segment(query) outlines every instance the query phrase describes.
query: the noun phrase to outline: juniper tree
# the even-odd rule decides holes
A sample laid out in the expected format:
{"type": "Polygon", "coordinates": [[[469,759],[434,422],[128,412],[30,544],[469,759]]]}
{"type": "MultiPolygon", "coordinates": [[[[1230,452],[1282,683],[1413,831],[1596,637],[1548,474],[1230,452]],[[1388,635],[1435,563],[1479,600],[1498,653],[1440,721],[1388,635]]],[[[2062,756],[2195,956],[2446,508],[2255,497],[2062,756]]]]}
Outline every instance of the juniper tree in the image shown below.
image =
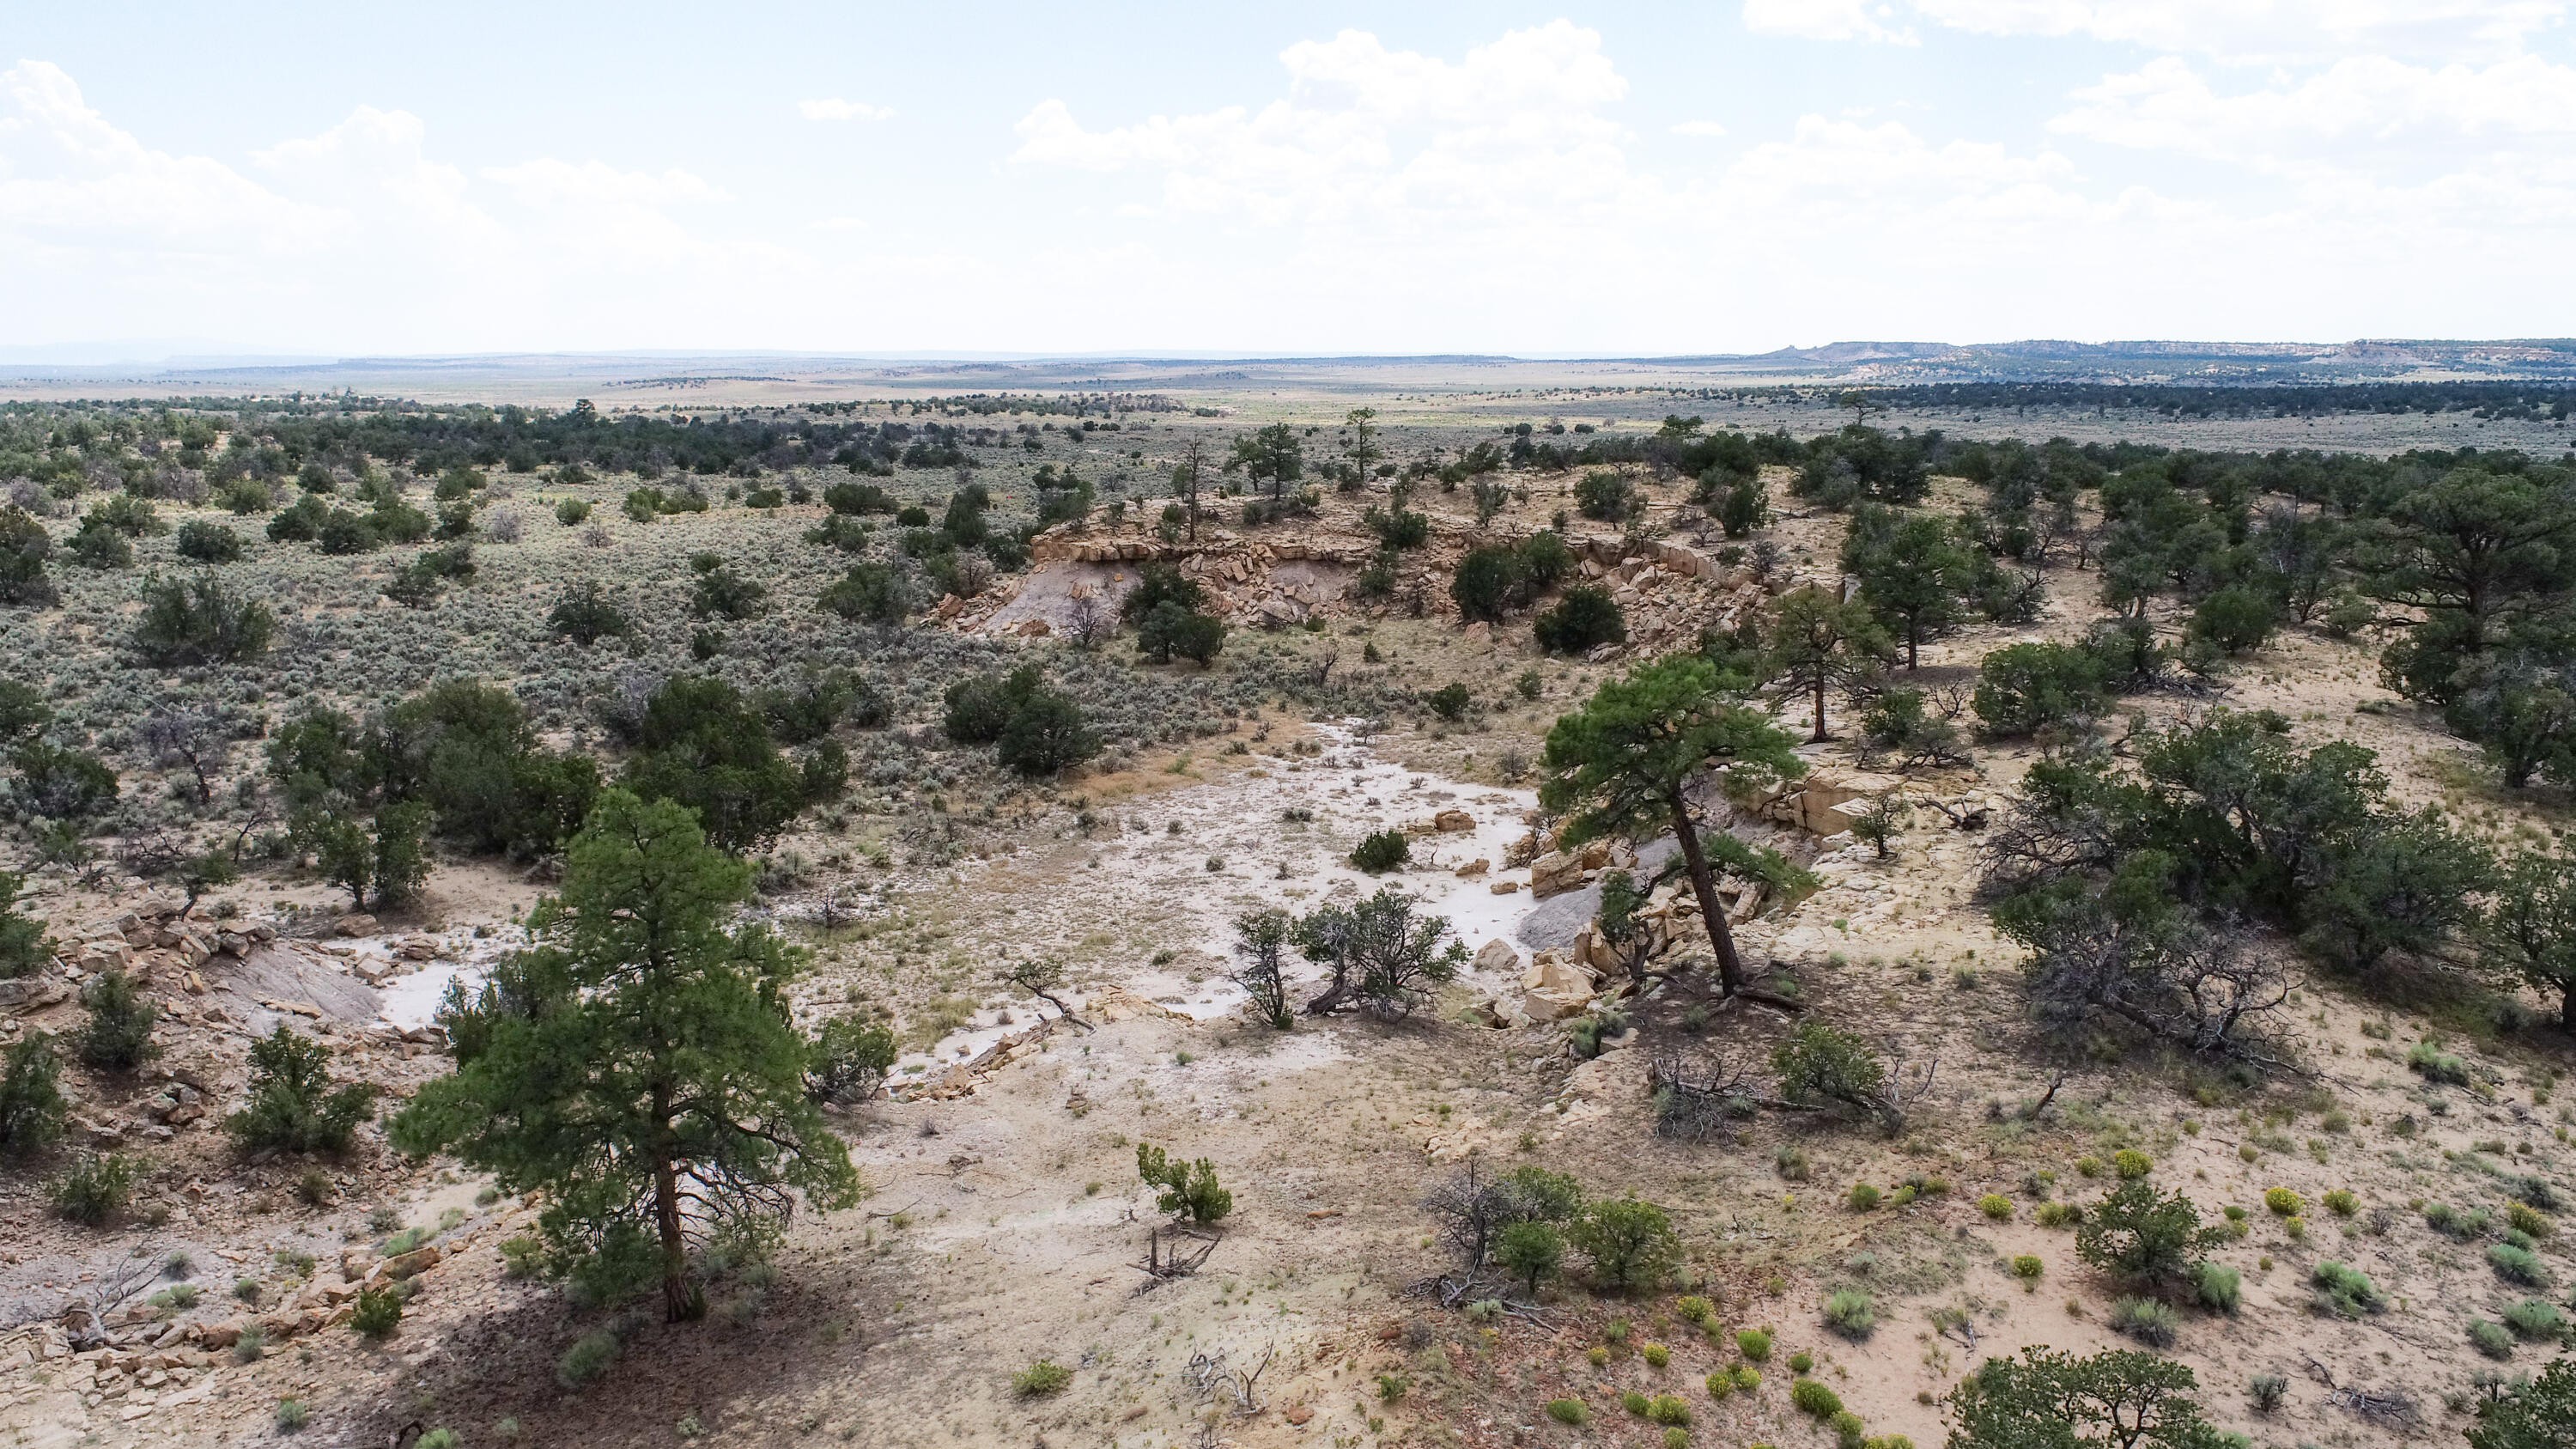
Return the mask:
{"type": "Polygon", "coordinates": [[[1893,646],[1868,609],[1857,603],[1838,600],[1830,591],[1810,585],[1783,596],[1766,641],[1766,660],[1773,677],[1770,686],[1785,697],[1812,696],[1813,742],[1828,740],[1826,702],[1830,690],[1848,690],[1871,675],[1893,646]]]}
{"type": "Polygon", "coordinates": [[[775,1232],[801,1192],[815,1208],[847,1206],[863,1189],[846,1151],[807,1096],[808,1046],[791,1025],[784,992],[794,952],[760,925],[731,926],[732,911],[752,890],[752,868],[710,845],[687,808],[610,789],[569,847],[562,892],[532,913],[533,946],[503,961],[473,999],[453,987],[440,1015],[455,1048],[457,1071],[428,1085],[391,1124],[394,1143],[410,1153],[452,1152],[511,1191],[542,1190],[546,1204],[539,1224],[553,1250],[581,1281],[606,1292],[660,1280],[668,1320],[697,1318],[705,1305],[689,1255],[714,1238],[775,1232]]]}
{"type": "Polygon", "coordinates": [[[2189,1367],[2134,1350],[2111,1350],[2085,1358],[2041,1347],[2025,1349],[2020,1358],[1991,1357],[1950,1393],[1953,1449],[2220,1449],[2229,1439],[2203,1420],[2198,1404],[2185,1395],[2197,1385],[2189,1367]]]}
{"type": "Polygon", "coordinates": [[[1676,835],[1718,964],[1722,990],[1729,995],[1748,992],[1744,969],[1716,889],[1716,869],[1781,885],[1799,874],[1786,859],[1720,831],[1703,837],[1691,812],[1690,791],[1714,770],[1748,784],[1795,778],[1805,771],[1789,736],[1774,726],[1763,711],[1742,702],[1743,678],[1722,673],[1704,655],[1676,653],[1639,666],[1624,677],[1605,681],[1582,708],[1557,720],[1546,740],[1540,798],[1547,809],[1568,814],[1563,840],[1570,845],[1613,834],[1648,840],[1668,829],[1676,835]]]}

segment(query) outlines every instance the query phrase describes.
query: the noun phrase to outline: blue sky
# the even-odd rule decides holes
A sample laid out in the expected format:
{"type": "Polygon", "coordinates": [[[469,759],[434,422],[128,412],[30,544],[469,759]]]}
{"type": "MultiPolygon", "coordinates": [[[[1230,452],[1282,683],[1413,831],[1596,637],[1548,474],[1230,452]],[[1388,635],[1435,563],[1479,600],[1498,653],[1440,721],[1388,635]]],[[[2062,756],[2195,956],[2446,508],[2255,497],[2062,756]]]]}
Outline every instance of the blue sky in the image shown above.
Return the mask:
{"type": "Polygon", "coordinates": [[[2508,336],[2576,334],[2566,261],[2576,229],[2576,53],[2565,0],[1758,0],[1690,6],[842,6],[42,7],[12,1],[0,26],[0,352],[131,340],[328,354],[644,348],[851,350],[1653,353],[1745,351],[1847,338],[2508,336]]]}

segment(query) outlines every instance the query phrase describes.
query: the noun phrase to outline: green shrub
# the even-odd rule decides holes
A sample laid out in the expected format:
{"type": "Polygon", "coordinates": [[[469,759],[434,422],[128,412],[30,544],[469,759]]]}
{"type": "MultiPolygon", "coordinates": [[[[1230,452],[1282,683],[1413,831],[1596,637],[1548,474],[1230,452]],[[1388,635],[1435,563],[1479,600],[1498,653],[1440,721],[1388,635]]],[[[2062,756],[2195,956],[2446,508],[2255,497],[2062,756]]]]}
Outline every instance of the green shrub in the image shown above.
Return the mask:
{"type": "Polygon", "coordinates": [[[224,1128],[246,1152],[269,1149],[300,1153],[344,1151],[358,1124],[372,1117],[373,1086],[358,1083],[331,1089],[330,1050],[323,1042],[294,1033],[281,1021],[270,1036],[252,1041],[247,1106],[225,1119],[224,1128]]]}
{"type": "Polygon", "coordinates": [[[2442,1052],[2433,1040],[2420,1040],[2410,1048],[2406,1060],[2407,1067],[2432,1082],[2462,1086],[2472,1085],[2473,1078],[2464,1060],[2456,1055],[2442,1052]]]}
{"type": "Polygon", "coordinates": [[[1232,1194],[1220,1186],[1211,1159],[1200,1158],[1193,1163],[1169,1159],[1164,1150],[1139,1142],[1137,1156],[1139,1175],[1146,1185],[1158,1188],[1157,1205],[1162,1212],[1187,1215],[1193,1222],[1204,1224],[1219,1221],[1231,1212],[1232,1194]]]}
{"type": "Polygon", "coordinates": [[[2512,1227],[2534,1238],[2544,1238],[2550,1236],[2555,1227],[2546,1216],[2525,1203],[2517,1201],[2508,1204],[2506,1210],[2508,1221],[2512,1227]]]}
{"type": "Polygon", "coordinates": [[[1691,1422],[1691,1414],[1687,1403],[1677,1395],[1664,1394],[1655,1396],[1649,1403],[1645,1412],[1646,1417],[1656,1423],[1668,1426],[1684,1426],[1691,1422]]]}
{"type": "Polygon", "coordinates": [[[1875,1210],[1881,1202],[1881,1192],[1876,1186],[1866,1183],[1855,1183],[1846,1194],[1847,1207],[1856,1212],[1866,1212],[1875,1210]]]}
{"type": "Polygon", "coordinates": [[[1867,1338],[1875,1327],[1875,1306],[1870,1293],[1855,1289],[1844,1289],[1831,1294],[1825,1302],[1823,1313],[1826,1324],[1837,1333],[1855,1340],[1867,1338]]]}
{"type": "Polygon", "coordinates": [[[239,1364],[246,1364],[258,1361],[264,1356],[266,1351],[264,1330],[256,1323],[244,1328],[236,1339],[230,1351],[233,1361],[239,1364]]]}
{"type": "Polygon", "coordinates": [[[2216,1312],[2232,1314],[2238,1311],[2241,1299],[2241,1274],[2237,1269],[2211,1260],[2203,1260],[2195,1270],[2195,1296],[2202,1306],[2216,1312]]]}
{"type": "Polygon", "coordinates": [[[1993,1220],[2002,1221],[2011,1218],[2014,1210],[2011,1200],[1999,1193],[1988,1193],[1978,1197],[1976,1205],[1981,1213],[1993,1220]]]}
{"type": "Polygon", "coordinates": [[[1706,1296],[1686,1295],[1678,1299],[1675,1312],[1683,1320],[1697,1326],[1705,1325],[1714,1313],[1714,1304],[1706,1296]]]}
{"type": "Polygon", "coordinates": [[[2173,1309],[2157,1300],[2126,1296],[2115,1301],[2108,1316],[2109,1326],[2115,1331],[2134,1338],[2153,1347],[2168,1347],[2175,1340],[2179,1320],[2173,1309]]]}
{"type": "Polygon", "coordinates": [[[1681,1427],[1668,1427],[1663,1430],[1662,1439],[1663,1449],[1689,1449],[1690,1439],[1688,1431],[1681,1427]]]}
{"type": "Polygon", "coordinates": [[[1793,1374],[1807,1374],[1814,1366],[1814,1360],[1811,1354],[1804,1351],[1799,1351],[1792,1354],[1786,1362],[1793,1374]]]}
{"type": "Polygon", "coordinates": [[[633,627],[626,614],[618,608],[599,582],[590,580],[573,584],[559,596],[547,615],[549,630],[587,649],[604,638],[629,636],[633,627]]]}
{"type": "Polygon", "coordinates": [[[2324,1193],[2321,1201],[2335,1216],[2348,1218],[2354,1216],[2359,1205],[2356,1194],[2344,1189],[2334,1189],[2324,1193]]]}
{"type": "Polygon", "coordinates": [[[1538,615],[1533,622],[1534,638],[1543,652],[1580,655],[1600,645],[1622,643],[1627,636],[1623,614],[1610,594],[1597,586],[1579,584],[1567,587],[1556,605],[1538,615]]]}
{"type": "Polygon", "coordinates": [[[143,663],[156,668],[190,667],[251,661],[267,651],[276,628],[276,617],[265,603],[241,600],[210,573],[187,581],[148,581],[142,594],[142,609],[128,635],[131,647],[143,663]]]}
{"type": "Polygon", "coordinates": [[[1744,1329],[1736,1334],[1736,1343],[1739,1353],[1749,1362],[1758,1363],[1768,1360],[1771,1349],[1771,1336],[1767,1331],[1759,1329],[1744,1329]]]}
{"type": "Polygon", "coordinates": [[[1726,1369],[1720,1369],[1708,1375],[1704,1381],[1705,1388],[1713,1399],[1724,1400],[1732,1395],[1736,1388],[1732,1373],[1726,1369]]]}
{"type": "Polygon", "coordinates": [[[1590,1259],[1595,1278],[1614,1291],[1658,1284],[1668,1277],[1682,1260],[1681,1244],[1662,1207],[1633,1198],[1602,1199],[1587,1205],[1569,1227],[1568,1238],[1590,1259]]]}
{"type": "Polygon", "coordinates": [[[592,507],[589,501],[575,498],[559,500],[554,509],[554,515],[562,525],[569,527],[580,525],[589,519],[592,507]]]}
{"type": "Polygon", "coordinates": [[[2213,1246],[2220,1233],[2201,1227],[2196,1206],[2180,1192],[2162,1198],[2144,1179],[2122,1183],[2088,1214],[2077,1230],[2077,1253],[2086,1263],[2121,1277],[2161,1287],[2181,1283],[2201,1249],[2213,1246]]]}
{"type": "Polygon", "coordinates": [[[1073,1371],[1050,1360],[1042,1358],[1014,1375],[1012,1381],[1013,1390],[1022,1397],[1041,1397],[1059,1392],[1070,1384],[1073,1371]]]}
{"type": "Polygon", "coordinates": [[[81,998],[89,1019],[73,1036],[74,1053],[87,1065],[106,1071],[131,1071],[159,1054],[150,1037],[158,1016],[158,1008],[138,991],[130,978],[120,970],[111,969],[93,977],[82,989],[81,998]]]}
{"type": "Polygon", "coordinates": [[[2517,1335],[2525,1339],[2536,1341],[2555,1340],[2566,1331],[2566,1318],[2555,1304],[2540,1298],[2525,1298],[2509,1306],[2502,1313],[2503,1322],[2517,1335]]]}
{"type": "Polygon", "coordinates": [[[1402,831],[1390,829],[1368,835],[1351,852],[1349,858],[1353,867],[1370,874],[1377,874],[1396,869],[1410,861],[1410,840],[1402,831]]]}
{"type": "Polygon", "coordinates": [[[1738,1393],[1751,1394],[1759,1389],[1762,1379],[1760,1372],[1752,1363],[1740,1363],[1733,1366],[1731,1372],[1738,1393]]]}
{"type": "Polygon", "coordinates": [[[503,1274],[505,1278],[525,1280],[538,1277],[543,1273],[545,1265],[544,1247],[540,1239],[527,1234],[517,1234],[500,1242],[498,1249],[503,1260],[503,1274]]]}
{"type": "Polygon", "coordinates": [[[2016,1255],[2011,1261],[2011,1269],[2017,1277],[2026,1281],[2039,1279],[2044,1271],[2043,1259],[2035,1255],[2016,1255]]]}
{"type": "Polygon", "coordinates": [[[2125,1181],[2145,1177],[2152,1169],[2152,1160],[2145,1154],[2132,1149],[2123,1148],[2113,1154],[2113,1166],[2118,1176],[2125,1181]]]}
{"type": "Polygon", "coordinates": [[[577,1389],[597,1379],[618,1358],[622,1345],[616,1334],[608,1329],[600,1329],[585,1335],[574,1342],[559,1359],[556,1368],[557,1381],[564,1387],[577,1389]]]}
{"type": "Polygon", "coordinates": [[[848,1015],[826,1019],[809,1044],[806,1074],[806,1093],[814,1101],[848,1104],[867,1101],[881,1088],[899,1053],[892,1030],[884,1024],[848,1015]]]}
{"type": "Polygon", "coordinates": [[[2267,1415],[2276,1411],[2286,1396],[2287,1381],[2285,1377],[2277,1374],[2259,1374],[2251,1377],[2248,1386],[2249,1399],[2256,1413],[2267,1415]]]}
{"type": "Polygon", "coordinates": [[[350,1321],[352,1328],[363,1336],[372,1340],[381,1340],[395,1333],[402,1315],[402,1295],[391,1288],[377,1289],[362,1288],[357,1296],[350,1321]]]}
{"type": "Polygon", "coordinates": [[[2321,1308],[2346,1318],[2357,1318],[2365,1314],[2380,1312],[2385,1306],[2385,1299],[2366,1274],[2341,1262],[2327,1261],[2317,1265],[2311,1275],[2321,1308]]]}
{"type": "Polygon", "coordinates": [[[1546,1402],[1546,1411],[1550,1417],[1560,1423],[1572,1426],[1580,1426],[1588,1422],[1589,1416],[1587,1408],[1580,1400],[1569,1398],[1560,1398],[1546,1402]]]}
{"type": "Polygon", "coordinates": [[[2537,1257],[2528,1249],[2508,1243],[2497,1243],[2489,1246],[2486,1257],[2499,1276],[2516,1283],[2531,1286],[2547,1286],[2549,1278],[2537,1257]]]}
{"type": "Polygon", "coordinates": [[[2081,1210],[2073,1204],[2057,1202],[2042,1202],[2034,1208],[2034,1219],[2040,1226],[2053,1228],[2075,1226],[2083,1220],[2081,1210]]]}
{"type": "Polygon", "coordinates": [[[2289,1188],[2276,1186],[2265,1190],[2264,1199],[2266,1207],[2277,1216],[2290,1217],[2300,1214],[2303,1207],[2303,1200],[2299,1194],[2289,1188]]]}
{"type": "Polygon", "coordinates": [[[1472,700],[1471,693],[1463,683],[1453,681],[1425,697],[1425,701],[1435,714],[1444,721],[1454,722],[1463,717],[1472,700]]]}
{"type": "Polygon", "coordinates": [[[1630,1414],[1642,1417],[1650,1410],[1652,1400],[1641,1391],[1631,1389],[1621,1392],[1621,1406],[1630,1414]]]}
{"type": "Polygon", "coordinates": [[[309,1409],[304,1399],[289,1397],[279,1400],[273,1415],[273,1421],[279,1432],[290,1434],[302,1429],[309,1420],[309,1409]]]}
{"type": "MultiPolygon", "coordinates": [[[[62,1135],[67,1102],[58,1087],[59,1063],[49,1035],[32,1027],[0,1054],[0,1156],[22,1156],[44,1150],[62,1135]]],[[[12,878],[0,874],[0,900],[4,900],[12,878]]]]}
{"type": "Polygon", "coordinates": [[[55,1186],[51,1202],[57,1214],[69,1221],[92,1227],[103,1225],[119,1213],[130,1199],[133,1185],[140,1174],[138,1164],[123,1156],[90,1154],[77,1159],[55,1186]]]}
{"type": "Polygon", "coordinates": [[[238,561],[242,551],[241,539],[230,527],[206,521],[188,521],[178,528],[174,549],[180,557],[199,563],[216,564],[238,561]]]}
{"type": "Polygon", "coordinates": [[[2483,1319],[2471,1320],[2467,1330],[2467,1337],[2474,1348],[2489,1358],[2503,1360],[2511,1358],[2515,1345],[2514,1337],[2503,1325],[2483,1319]]]}
{"type": "Polygon", "coordinates": [[[2080,646],[2055,643],[2020,643],[1987,653],[1980,665],[1979,681],[1970,705],[1988,734],[2005,738],[2020,737],[2100,713],[2107,703],[2107,672],[2101,660],[2080,646]]]}
{"type": "Polygon", "coordinates": [[[1864,1422],[1854,1413],[1847,1409],[1841,1409],[1827,1417],[1827,1425],[1837,1437],[1838,1449],[1863,1449],[1865,1430],[1864,1422]]]}
{"type": "Polygon", "coordinates": [[[1823,1419],[1842,1410],[1843,1404],[1834,1390],[1814,1378],[1801,1378],[1792,1387],[1790,1396],[1792,1404],[1798,1409],[1814,1418],[1823,1419]]]}
{"type": "Polygon", "coordinates": [[[1651,1342],[1641,1346],[1640,1355],[1649,1366],[1660,1369],[1670,1366],[1670,1351],[1665,1344],[1651,1342]]]}

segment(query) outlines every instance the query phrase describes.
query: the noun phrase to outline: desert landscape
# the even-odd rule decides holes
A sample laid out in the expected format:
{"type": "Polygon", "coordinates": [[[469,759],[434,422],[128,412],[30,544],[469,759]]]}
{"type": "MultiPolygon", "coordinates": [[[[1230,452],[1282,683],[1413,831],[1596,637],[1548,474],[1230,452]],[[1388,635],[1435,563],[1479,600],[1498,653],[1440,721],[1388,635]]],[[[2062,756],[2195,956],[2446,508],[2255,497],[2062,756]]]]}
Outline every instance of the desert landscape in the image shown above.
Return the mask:
{"type": "Polygon", "coordinates": [[[747,375],[688,397],[27,396],[0,409],[7,915],[0,918],[0,1431],[9,1443],[1120,1445],[2016,1445],[2053,1351],[2154,1389],[2177,1443],[2400,1445],[2551,1413],[2533,1381],[2571,1332],[2566,996],[2576,984],[2567,613],[2576,543],[2565,381],[2456,376],[2320,381],[2291,408],[2185,379],[2002,386],[1693,373],[1612,385],[1586,367],[1530,367],[1506,390],[1429,362],[1395,388],[1370,367],[969,391],[886,372],[829,399],[747,375]]]}

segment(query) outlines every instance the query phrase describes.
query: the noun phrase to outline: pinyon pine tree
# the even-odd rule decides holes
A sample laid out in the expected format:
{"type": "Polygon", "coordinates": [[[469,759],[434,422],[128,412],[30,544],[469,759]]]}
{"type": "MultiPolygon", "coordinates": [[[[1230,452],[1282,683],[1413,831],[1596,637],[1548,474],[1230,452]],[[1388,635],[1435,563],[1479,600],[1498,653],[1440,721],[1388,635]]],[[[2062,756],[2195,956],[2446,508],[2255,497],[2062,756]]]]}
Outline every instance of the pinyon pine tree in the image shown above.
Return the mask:
{"type": "Polygon", "coordinates": [[[733,908],[751,892],[752,868],[709,845],[686,807],[609,789],[569,848],[562,892],[531,915],[535,945],[503,962],[473,1000],[453,989],[441,1015],[458,1059],[455,1074],[429,1084],[391,1124],[395,1144],[412,1153],[448,1151],[495,1176],[504,1191],[543,1190],[542,1230],[557,1259],[589,1287],[613,1294],[660,1278],[668,1320],[694,1319],[705,1309],[689,1253],[714,1238],[766,1237],[786,1219],[799,1192],[818,1210],[850,1205],[863,1194],[857,1171],[806,1092],[807,1045],[792,1026],[783,992],[795,954],[760,925],[731,926],[733,908]]]}

